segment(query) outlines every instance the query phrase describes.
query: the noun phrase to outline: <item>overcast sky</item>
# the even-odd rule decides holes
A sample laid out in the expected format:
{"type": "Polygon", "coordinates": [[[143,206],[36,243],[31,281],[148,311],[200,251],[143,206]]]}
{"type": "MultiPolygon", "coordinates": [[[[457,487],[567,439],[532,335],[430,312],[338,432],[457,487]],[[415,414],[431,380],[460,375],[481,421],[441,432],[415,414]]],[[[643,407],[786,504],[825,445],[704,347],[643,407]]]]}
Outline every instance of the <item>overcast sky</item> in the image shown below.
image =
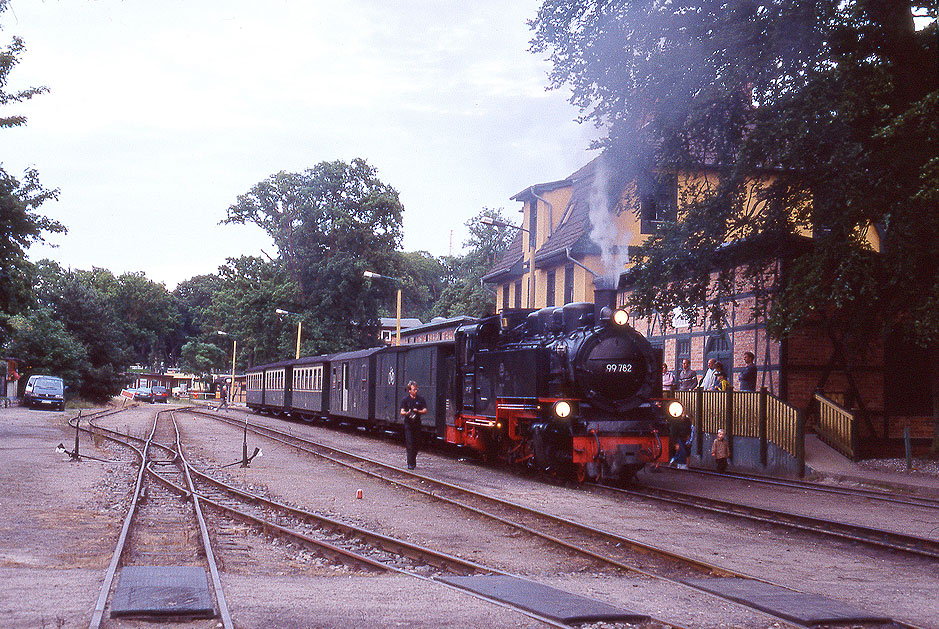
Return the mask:
{"type": "Polygon", "coordinates": [[[230,256],[276,254],[265,234],[255,227],[217,225],[237,196],[277,171],[299,172],[322,161],[361,157],[377,168],[380,179],[398,189],[404,206],[404,249],[446,254],[459,253],[467,233],[463,223],[484,207],[503,207],[515,219],[520,205],[508,198],[531,184],[563,179],[594,156],[585,148],[596,134],[590,124],[578,124],[566,90],[546,91],[549,63],[527,51],[531,33],[525,21],[535,16],[537,0],[278,1],[10,0],[8,11],[0,15],[0,41],[5,46],[14,34],[24,39],[27,48],[10,77],[10,90],[43,84],[52,90],[24,105],[6,106],[2,114],[24,113],[30,118],[26,127],[0,131],[0,160],[8,172],[21,174],[26,166],[36,166],[46,187],[60,188],[60,201],[45,205],[42,212],[66,224],[69,234],[49,237],[58,248],[36,247],[29,254],[34,261],[47,256],[73,268],[104,267],[118,274],[139,270],[172,289],[180,280],[214,271],[230,256]]]}

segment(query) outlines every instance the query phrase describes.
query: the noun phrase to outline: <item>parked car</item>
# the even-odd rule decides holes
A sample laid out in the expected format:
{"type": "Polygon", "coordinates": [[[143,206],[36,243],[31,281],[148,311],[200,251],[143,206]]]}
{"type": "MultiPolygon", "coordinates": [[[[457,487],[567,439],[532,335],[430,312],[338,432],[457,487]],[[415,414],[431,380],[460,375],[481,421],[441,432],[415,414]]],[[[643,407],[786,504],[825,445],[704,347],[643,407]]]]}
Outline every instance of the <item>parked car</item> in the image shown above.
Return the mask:
{"type": "Polygon", "coordinates": [[[31,375],[27,381],[22,404],[31,408],[48,408],[64,410],[64,396],[66,388],[61,378],[47,375],[31,375]]]}
{"type": "Polygon", "coordinates": [[[134,401],[145,401],[151,403],[153,402],[153,396],[152,391],[150,387],[140,387],[135,391],[134,396],[134,401]]]}
{"type": "Polygon", "coordinates": [[[168,401],[169,394],[165,386],[152,386],[151,389],[151,402],[158,402],[167,403],[168,401]]]}

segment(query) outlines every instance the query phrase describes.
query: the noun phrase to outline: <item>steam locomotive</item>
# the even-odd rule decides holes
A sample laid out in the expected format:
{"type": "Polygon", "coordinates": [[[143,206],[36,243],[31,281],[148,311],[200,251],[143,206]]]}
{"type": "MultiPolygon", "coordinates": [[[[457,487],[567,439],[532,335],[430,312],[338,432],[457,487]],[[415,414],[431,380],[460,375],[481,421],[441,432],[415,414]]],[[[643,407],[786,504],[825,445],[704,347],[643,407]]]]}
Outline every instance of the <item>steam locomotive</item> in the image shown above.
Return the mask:
{"type": "Polygon", "coordinates": [[[534,469],[562,478],[616,480],[628,479],[647,463],[667,460],[669,451],[667,414],[677,418],[684,412],[678,401],[662,399],[661,356],[629,323],[626,311],[585,302],[535,310],[508,311],[502,315],[467,322],[456,328],[453,340],[369,349],[258,366],[247,370],[247,405],[256,412],[345,422],[380,429],[401,427],[398,403],[405,396],[408,380],[418,382],[429,411],[422,418],[422,429],[430,435],[480,452],[485,458],[534,469]]]}

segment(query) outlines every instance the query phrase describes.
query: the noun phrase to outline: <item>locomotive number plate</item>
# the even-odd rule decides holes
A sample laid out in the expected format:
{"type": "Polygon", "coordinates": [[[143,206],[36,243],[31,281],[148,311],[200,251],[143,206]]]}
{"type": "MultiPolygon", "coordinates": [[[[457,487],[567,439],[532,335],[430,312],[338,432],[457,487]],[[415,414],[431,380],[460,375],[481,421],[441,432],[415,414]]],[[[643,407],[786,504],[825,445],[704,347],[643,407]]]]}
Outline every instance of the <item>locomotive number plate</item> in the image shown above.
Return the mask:
{"type": "Polygon", "coordinates": [[[606,366],[606,373],[633,373],[633,365],[630,363],[608,363],[606,366]]]}

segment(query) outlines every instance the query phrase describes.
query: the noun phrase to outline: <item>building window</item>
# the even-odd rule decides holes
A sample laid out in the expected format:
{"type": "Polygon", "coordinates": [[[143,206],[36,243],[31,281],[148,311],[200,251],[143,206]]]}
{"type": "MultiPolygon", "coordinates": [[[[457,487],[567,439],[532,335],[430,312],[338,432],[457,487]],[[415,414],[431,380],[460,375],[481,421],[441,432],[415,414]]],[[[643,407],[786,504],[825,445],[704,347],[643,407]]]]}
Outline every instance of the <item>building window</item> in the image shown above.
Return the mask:
{"type": "Polygon", "coordinates": [[[673,175],[652,177],[645,185],[641,197],[641,233],[651,233],[664,222],[677,220],[677,180],[673,175]]]}
{"type": "Polygon", "coordinates": [[[564,272],[564,304],[572,303],[574,300],[574,264],[566,264],[564,272]]]}
{"type": "Polygon", "coordinates": [[[721,333],[710,336],[707,340],[705,353],[708,355],[713,354],[725,354],[730,352],[730,342],[726,334],[721,333]]]}
{"type": "Polygon", "coordinates": [[[509,296],[510,288],[509,284],[502,285],[502,310],[505,310],[509,308],[509,296]]]}
{"type": "Polygon", "coordinates": [[[676,340],[676,365],[679,366],[684,359],[691,359],[691,338],[686,338],[676,340]]]}
{"type": "Polygon", "coordinates": [[[546,298],[546,306],[549,307],[555,306],[555,290],[556,274],[554,270],[553,270],[548,273],[547,277],[546,298]]]}
{"type": "Polygon", "coordinates": [[[533,199],[530,201],[529,216],[529,248],[533,250],[536,246],[537,240],[537,200],[533,199]]]}
{"type": "Polygon", "coordinates": [[[514,298],[514,306],[517,310],[521,308],[521,303],[522,284],[521,279],[515,283],[514,288],[515,293],[514,298]]]}

